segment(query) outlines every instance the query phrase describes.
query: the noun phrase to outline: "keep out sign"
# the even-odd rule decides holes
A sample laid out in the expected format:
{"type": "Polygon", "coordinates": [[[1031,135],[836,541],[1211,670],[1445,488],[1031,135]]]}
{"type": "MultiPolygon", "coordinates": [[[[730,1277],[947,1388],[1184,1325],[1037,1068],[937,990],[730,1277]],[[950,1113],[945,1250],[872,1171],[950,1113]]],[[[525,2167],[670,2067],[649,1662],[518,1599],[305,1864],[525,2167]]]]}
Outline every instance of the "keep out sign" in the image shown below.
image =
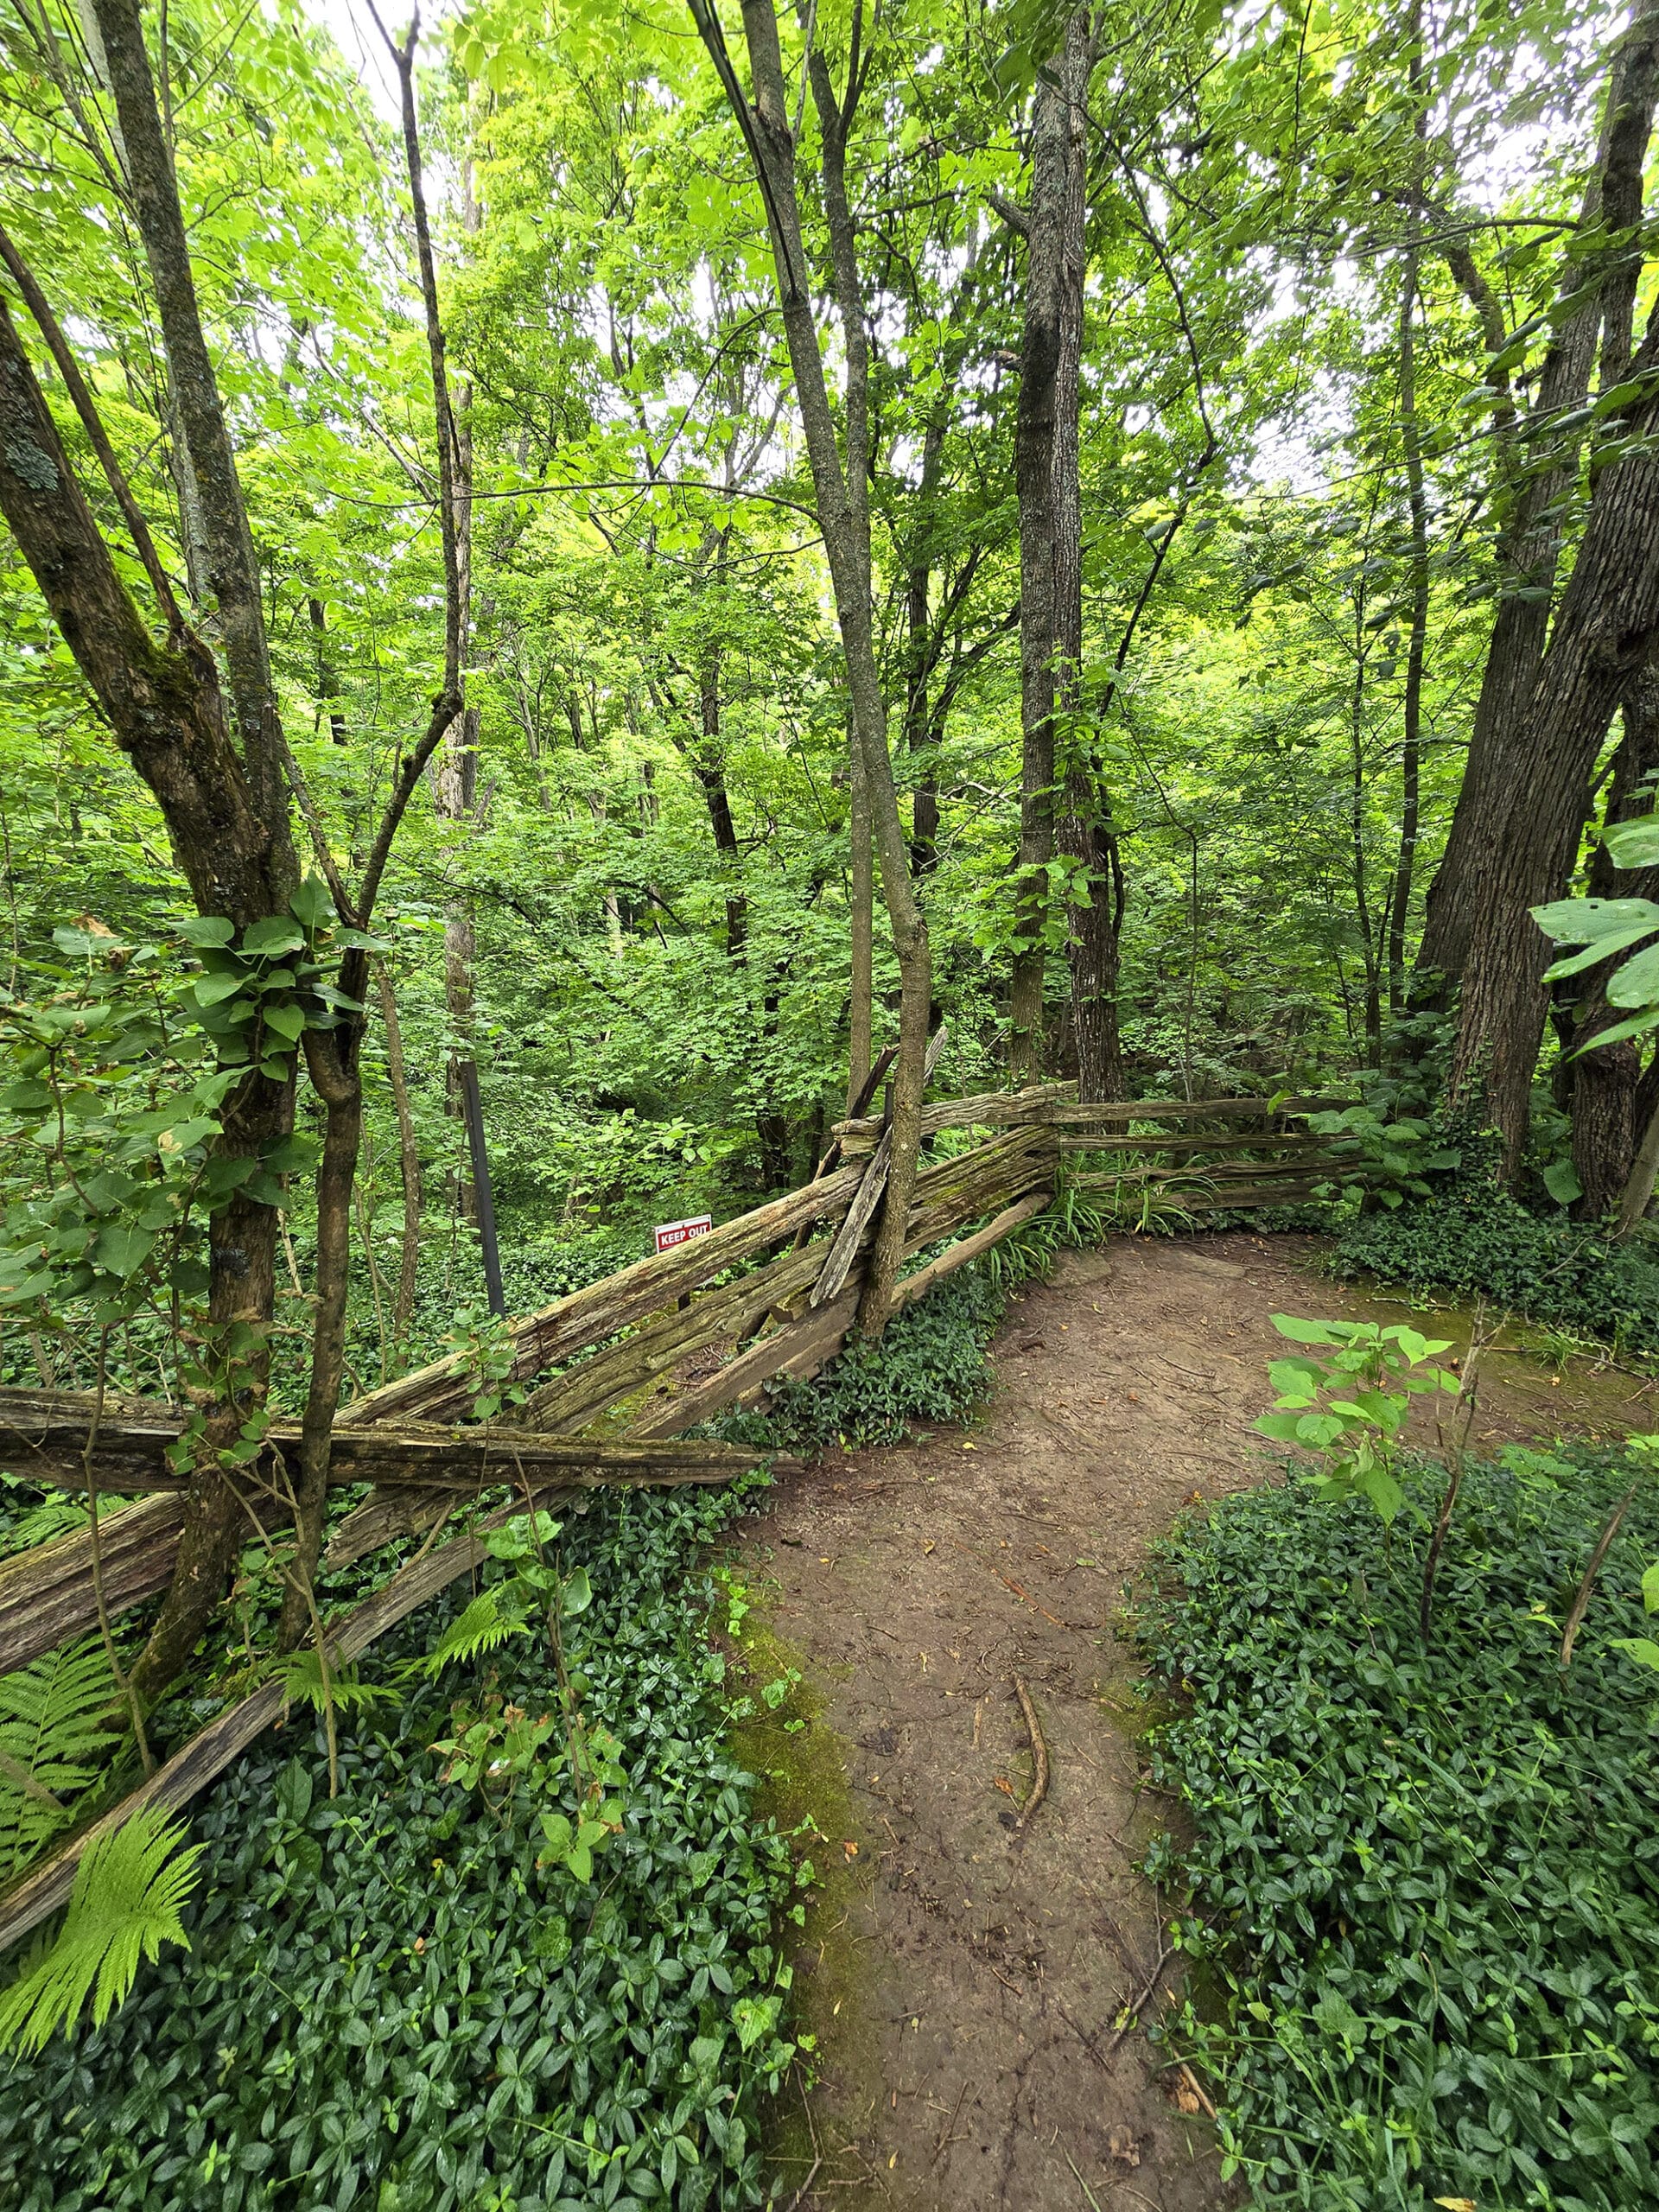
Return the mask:
{"type": "Polygon", "coordinates": [[[709,1232],[713,1225],[711,1214],[705,1214],[658,1226],[654,1230],[656,1252],[660,1254],[709,1232]]]}

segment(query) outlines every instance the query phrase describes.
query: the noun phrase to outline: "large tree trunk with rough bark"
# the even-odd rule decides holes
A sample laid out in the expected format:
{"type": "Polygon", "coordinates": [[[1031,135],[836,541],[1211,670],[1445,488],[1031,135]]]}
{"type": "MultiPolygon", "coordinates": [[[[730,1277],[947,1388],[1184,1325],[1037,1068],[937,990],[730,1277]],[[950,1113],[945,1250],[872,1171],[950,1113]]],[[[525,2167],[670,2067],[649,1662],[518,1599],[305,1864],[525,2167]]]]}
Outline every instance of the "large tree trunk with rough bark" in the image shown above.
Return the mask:
{"type": "MultiPolygon", "coordinates": [[[[1640,1136],[1651,1116],[1653,1083],[1644,1084],[1640,1051],[1631,1039],[1585,1052],[1586,1045],[1624,1015],[1607,1002],[1605,987],[1621,962],[1616,958],[1560,987],[1563,1052],[1578,1056],[1562,1061],[1562,1101],[1571,1116],[1573,1160],[1582,1189],[1576,1210],[1586,1219],[1599,1220],[1614,1211],[1628,1185],[1640,1136]]],[[[1603,828],[1653,810],[1653,778],[1659,770],[1659,666],[1650,663],[1636,676],[1623,701],[1623,735],[1614,760],[1603,817],[1603,828]]],[[[1599,845],[1589,870],[1587,894],[1597,899],[1637,898],[1659,900],[1659,868],[1624,872],[1615,868],[1604,845],[1599,845]]]]}
{"type": "MultiPolygon", "coordinates": [[[[1644,443],[1659,426],[1659,396],[1651,394],[1624,417],[1631,448],[1605,465],[1598,478],[1581,544],[1529,704],[1510,780],[1490,805],[1491,841],[1468,861],[1476,924],[1463,976],[1451,1086],[1454,1097],[1484,1089],[1491,1117],[1503,1136],[1506,1171],[1516,1167],[1525,1141],[1530,1085],[1548,1001],[1541,977],[1551,954],[1529,910],[1561,894],[1576,858],[1595,761],[1615,708],[1643,670],[1659,639],[1659,454],[1644,443]]],[[[1632,368],[1638,378],[1659,372],[1659,316],[1632,368]]]]}
{"type": "MultiPolygon", "coordinates": [[[[1525,425],[1516,421],[1502,375],[1495,423],[1500,596],[1474,719],[1470,751],[1446,852],[1430,889],[1412,997],[1418,1006],[1452,1005],[1480,942],[1481,979],[1471,1009],[1460,1017],[1459,1064],[1466,1070],[1483,1051],[1481,999],[1491,989],[1492,954],[1499,937],[1518,948],[1528,942],[1524,924],[1489,903],[1502,889],[1491,863],[1495,839],[1510,831],[1513,794],[1531,781],[1527,747],[1547,645],[1560,556],[1562,503],[1578,465],[1582,433],[1549,446],[1549,425],[1583,407],[1596,364],[1598,332],[1616,334],[1603,351],[1603,372],[1619,373],[1618,329],[1628,331],[1639,255],[1629,234],[1641,217],[1643,168],[1659,84],[1659,10],[1651,0],[1635,0],[1631,25],[1613,55],[1602,135],[1576,235],[1567,253],[1559,293],[1565,309],[1555,323],[1534,409],[1525,425]]],[[[1559,818],[1534,811],[1524,826],[1540,849],[1528,878],[1541,875],[1545,856],[1573,849],[1582,823],[1584,787],[1567,780],[1559,818]]],[[[1500,310],[1465,251],[1447,256],[1480,315],[1490,353],[1498,358],[1507,342],[1500,310]]],[[[1547,899],[1560,891],[1559,879],[1538,894],[1547,899]]]]}

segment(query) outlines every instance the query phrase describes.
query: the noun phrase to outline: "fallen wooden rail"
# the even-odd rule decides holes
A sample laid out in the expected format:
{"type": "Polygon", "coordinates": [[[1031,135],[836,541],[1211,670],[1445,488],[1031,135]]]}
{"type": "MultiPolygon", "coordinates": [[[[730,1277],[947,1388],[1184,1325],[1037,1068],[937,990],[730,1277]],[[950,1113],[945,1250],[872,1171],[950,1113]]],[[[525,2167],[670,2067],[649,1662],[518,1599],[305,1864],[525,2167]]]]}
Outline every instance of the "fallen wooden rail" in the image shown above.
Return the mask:
{"type": "MultiPolygon", "coordinates": [[[[568,1440],[539,1437],[527,1431],[451,1431],[404,1427],[378,1440],[397,1447],[369,1478],[396,1490],[398,1510],[384,1516],[382,1542],[404,1531],[410,1518],[404,1508],[409,1492],[431,1496],[442,1519],[459,1499],[504,1483],[543,1484],[557,1478],[569,1494],[604,1486],[657,1487],[728,1482],[761,1464],[761,1454],[713,1441],[568,1440]]],[[[0,1562],[0,1672],[12,1672],[60,1643],[97,1629],[98,1606],[92,1533],[80,1529],[0,1562]]],[[[137,1505],[100,1512],[98,1547],[107,1616],[114,1619],[168,1586],[183,1523],[183,1503],[160,1456],[165,1442],[155,1445],[158,1471],[148,1485],[162,1493],[137,1505]]],[[[270,1468],[256,1465],[234,1477],[246,1503],[249,1541],[284,1530],[293,1516],[270,1468]]],[[[365,1478],[340,1465],[337,1457],[330,1478],[343,1486],[365,1478]]],[[[340,1564],[374,1546],[332,1548],[331,1564],[340,1564]]],[[[85,1469],[77,1452],[71,1478],[78,1488],[85,1485],[85,1469]]],[[[37,1462],[27,1462],[29,1471],[48,1480],[37,1462]]]]}

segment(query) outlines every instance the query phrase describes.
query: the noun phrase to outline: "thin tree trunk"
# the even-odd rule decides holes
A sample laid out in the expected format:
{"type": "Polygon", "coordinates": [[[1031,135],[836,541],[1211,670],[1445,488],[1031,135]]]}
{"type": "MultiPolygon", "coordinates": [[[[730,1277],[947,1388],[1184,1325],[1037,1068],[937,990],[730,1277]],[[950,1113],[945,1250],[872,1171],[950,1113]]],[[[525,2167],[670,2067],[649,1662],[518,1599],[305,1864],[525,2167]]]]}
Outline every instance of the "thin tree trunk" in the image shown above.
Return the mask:
{"type": "Polygon", "coordinates": [[[1060,331],[1053,388],[1052,462],[1053,693],[1059,785],[1065,798],[1058,842],[1073,867],[1067,910],[1067,951],[1080,1101],[1096,1103],[1122,1097],[1124,1088],[1116,1000],[1123,893],[1121,856],[1106,807],[1094,734],[1085,724],[1083,677],[1082,534],[1079,410],[1087,219],[1086,96],[1093,63],[1087,10],[1077,10],[1067,21],[1060,78],[1067,137],[1065,191],[1058,244],[1060,331]]]}
{"type": "Polygon", "coordinates": [[[393,1311],[393,1341],[396,1353],[400,1358],[406,1342],[418,1285],[423,1184],[417,1139],[410,1105],[395,988],[384,963],[375,963],[378,997],[386,1036],[389,1082],[398,1128],[400,1172],[404,1205],[399,1275],[393,1311]]]}
{"type": "Polygon", "coordinates": [[[1429,602],[1427,509],[1417,404],[1414,321],[1419,280],[1423,160],[1427,115],[1422,96],[1423,62],[1421,0],[1416,1],[1411,17],[1410,90],[1414,104],[1414,163],[1409,234],[1401,277],[1398,397],[1410,528],[1410,594],[1407,670],[1402,715],[1401,830],[1390,905],[1388,949],[1389,1013],[1395,1023],[1405,1016],[1408,989],[1406,951],[1421,815],[1421,710],[1429,602]]]}
{"type": "Polygon", "coordinates": [[[820,53],[810,72],[823,143],[823,179],[846,361],[846,461],[839,451],[811,302],[777,21],[770,0],[744,0],[742,13],[755,99],[747,99],[728,52],[718,17],[703,0],[691,0],[692,16],[741,125],[765,200],[783,321],[842,641],[855,725],[869,791],[874,842],[901,979],[900,1052],[895,1073],[891,1173],[860,1311],[860,1325],[872,1335],[885,1326],[902,1250],[918,1152],[931,976],[927,927],[912,882],[888,747],[886,707],[874,653],[868,503],[868,365],[855,239],[844,178],[845,137],[861,90],[861,14],[855,16],[846,105],[837,106],[820,53]]]}
{"type": "Polygon", "coordinates": [[[346,1318],[350,1278],[350,1216],[362,1128],[362,1094],[354,1025],[333,1033],[339,1050],[331,1055],[315,1032],[306,1033],[308,1065],[314,1086],[324,1101],[326,1116],[322,1153],[316,1179],[315,1310],[308,1395],[302,1415],[299,1476],[295,1486],[296,1548],[279,1623],[279,1643],[283,1650],[294,1649],[312,1627],[312,1588],[321,1548],[332,1440],[344,1373],[346,1318]]]}
{"type": "Polygon", "coordinates": [[[869,1073],[873,1053],[874,934],[874,861],[868,787],[856,734],[851,735],[849,835],[850,838],[850,974],[848,1114],[855,1114],[869,1073]]]}

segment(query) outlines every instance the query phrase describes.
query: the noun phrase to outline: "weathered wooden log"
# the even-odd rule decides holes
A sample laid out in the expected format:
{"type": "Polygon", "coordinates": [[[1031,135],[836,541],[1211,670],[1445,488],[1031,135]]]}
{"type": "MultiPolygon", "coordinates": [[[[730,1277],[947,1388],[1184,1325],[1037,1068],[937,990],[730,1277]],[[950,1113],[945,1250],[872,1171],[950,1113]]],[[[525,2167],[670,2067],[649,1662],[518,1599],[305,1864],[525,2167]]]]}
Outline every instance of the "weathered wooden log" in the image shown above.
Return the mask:
{"type": "MultiPolygon", "coordinates": [[[[98,1618],[90,1529],[68,1534],[0,1562],[0,1672],[10,1672],[58,1645],[95,1629],[98,1618]]],[[[99,1542],[106,1607],[112,1618],[164,1589],[170,1580],[184,1518],[184,1500],[176,1495],[160,1495],[111,1512],[99,1511],[99,1542]]]]}
{"type": "MultiPolygon", "coordinates": [[[[220,1714],[117,1806],[66,1842],[0,1899],[0,1952],[7,1949],[68,1900],[81,1855],[93,1838],[110,1833],[143,1808],[176,1813],[283,1714],[285,1704],[280,1686],[270,1684],[220,1714]]],[[[328,1631],[331,1664],[347,1668],[392,1627],[474,1567],[486,1555],[485,1534],[533,1504],[537,1510],[566,1503],[571,1494],[567,1488],[543,1489],[492,1514],[476,1533],[461,1535],[410,1562],[394,1574],[379,1592],[348,1613],[328,1631]]]]}
{"type": "MultiPolygon", "coordinates": [[[[359,1541],[372,1527],[385,1526],[384,1542],[397,1529],[399,1509],[409,1516],[411,1499],[431,1498],[428,1525],[453,1510],[458,1497],[507,1482],[544,1484],[556,1478],[571,1492],[614,1485],[658,1487],[727,1482],[760,1464],[760,1454],[701,1440],[650,1444],[639,1440],[592,1441],[540,1437],[530,1431],[462,1431],[404,1427],[377,1440],[404,1456],[387,1455],[378,1479],[394,1485],[395,1504],[380,1513],[371,1499],[343,1555],[352,1559],[375,1547],[359,1541]]],[[[98,1620],[90,1531],[70,1534],[0,1563],[0,1673],[13,1671],[60,1643],[92,1630],[98,1620]]],[[[99,1541],[106,1610],[112,1619],[168,1586],[184,1516],[181,1498],[165,1494],[100,1517],[99,1541]]],[[[287,1527],[292,1514],[257,1464],[235,1478],[249,1504],[248,1538],[287,1527]]],[[[342,1485],[363,1478],[335,1464],[330,1482],[342,1485]]]]}
{"type": "Polygon", "coordinates": [[[1049,1141],[1061,1150],[1137,1154],[1148,1153],[1179,1156],[1212,1152],[1233,1154],[1267,1150],[1278,1154],[1324,1150],[1334,1153],[1339,1141],[1320,1135],[1294,1132],[1255,1134],[1243,1133],[1191,1136],[1055,1135],[1049,1141]]]}
{"type": "MultiPolygon", "coordinates": [[[[734,1264],[779,1243],[804,1224],[841,1216],[857,1188],[864,1169],[856,1163],[720,1225],[706,1236],[643,1260],[513,1325],[515,1380],[528,1381],[549,1365],[559,1363],[696,1287],[734,1264]]],[[[463,1410],[473,1393],[474,1385],[453,1356],[382,1387],[342,1410],[336,1432],[385,1421],[463,1410]]]]}
{"type": "MultiPolygon", "coordinates": [[[[341,1429],[331,1458],[330,1486],[363,1482],[466,1490],[511,1478],[516,1471],[541,1480],[568,1471],[594,1483],[695,1471],[707,1457],[685,1447],[668,1455],[646,1452],[631,1443],[563,1441],[514,1426],[404,1423],[367,1430],[341,1429]]],[[[4,1392],[0,1414],[13,1436],[27,1441],[29,1454],[13,1456],[12,1470],[58,1488],[80,1491],[87,1488],[85,1458],[93,1400],[62,1393],[4,1392]]],[[[95,1472],[100,1493],[182,1491],[188,1478],[169,1467],[165,1455],[181,1431],[181,1416],[160,1408],[143,1418],[112,1419],[106,1405],[97,1428],[95,1472]]],[[[280,1496],[285,1485],[272,1480],[276,1462],[297,1457],[299,1424],[277,1421],[270,1427],[270,1460],[256,1461],[244,1476],[251,1491],[280,1496]]],[[[707,1475],[715,1481],[742,1470],[734,1466],[707,1475]]]]}
{"type": "MultiPolygon", "coordinates": [[[[1354,1103],[1352,1099],[1324,1095],[1209,1100],[1139,1100],[1081,1105],[1075,1101],[1075,1084],[1046,1085],[1018,1093],[985,1093],[924,1107],[924,1137],[950,1128],[1019,1125],[1058,1127],[1071,1124],[1112,1127],[1141,1121],[1197,1121],[1267,1118],[1340,1108],[1354,1103]]],[[[879,1122],[868,1120],[837,1126],[849,1135],[879,1131],[879,1122]]]]}

